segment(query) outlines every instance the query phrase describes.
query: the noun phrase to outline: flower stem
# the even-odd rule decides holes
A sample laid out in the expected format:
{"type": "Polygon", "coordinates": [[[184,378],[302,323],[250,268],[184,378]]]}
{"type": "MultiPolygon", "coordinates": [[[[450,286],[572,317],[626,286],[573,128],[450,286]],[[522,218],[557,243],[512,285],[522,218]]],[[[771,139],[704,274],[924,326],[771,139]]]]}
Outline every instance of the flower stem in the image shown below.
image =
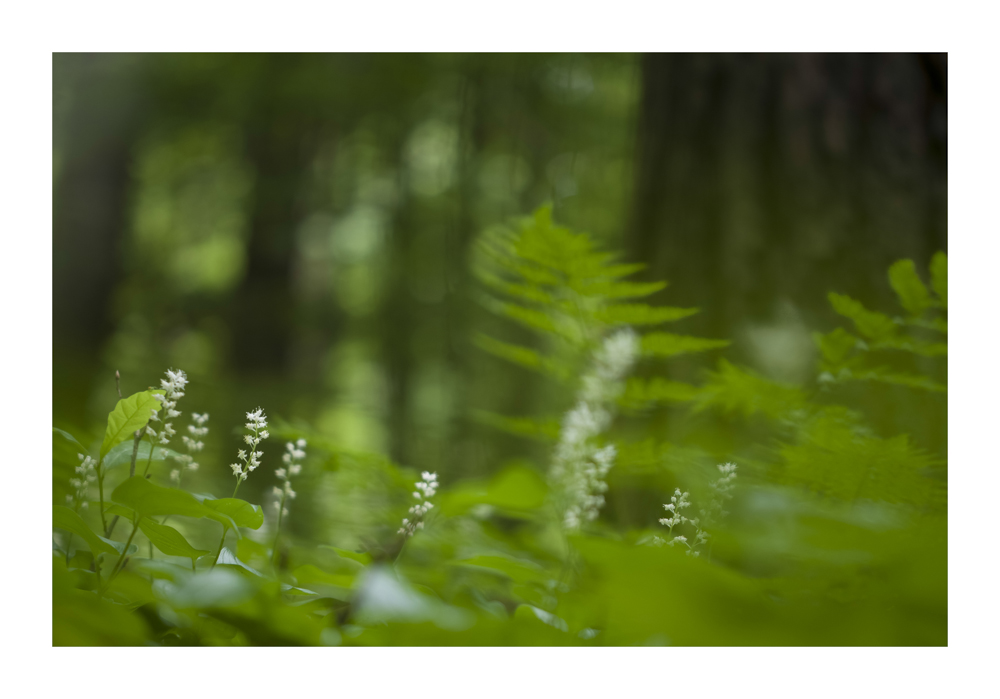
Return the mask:
{"type": "Polygon", "coordinates": [[[217,563],[223,547],[226,536],[228,532],[228,528],[223,524],[223,532],[220,541],[217,553],[213,562],[212,567],[214,568],[217,563]]]}
{"type": "Polygon", "coordinates": [[[103,456],[99,461],[96,468],[98,476],[101,521],[105,531],[107,531],[108,527],[105,515],[104,508],[103,485],[104,474],[102,470],[103,456]]]}
{"type": "Polygon", "coordinates": [[[274,543],[272,547],[272,564],[277,572],[277,555],[278,551],[277,547],[280,534],[280,527],[282,522],[284,507],[287,495],[286,493],[283,493],[278,512],[278,518],[274,543]]]}
{"type": "Polygon", "coordinates": [[[128,539],[123,548],[119,558],[112,570],[112,571],[100,594],[103,594],[120,571],[120,567],[127,554],[130,545],[138,528],[138,519],[133,524],[133,529],[128,539]]]}

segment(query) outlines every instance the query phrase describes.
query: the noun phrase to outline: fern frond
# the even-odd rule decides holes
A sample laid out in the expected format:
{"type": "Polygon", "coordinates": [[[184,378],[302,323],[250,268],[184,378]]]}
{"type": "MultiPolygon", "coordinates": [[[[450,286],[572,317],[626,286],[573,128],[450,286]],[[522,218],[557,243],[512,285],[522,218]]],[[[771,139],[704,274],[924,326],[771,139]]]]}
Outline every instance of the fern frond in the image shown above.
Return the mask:
{"type": "Polygon", "coordinates": [[[719,363],[718,371],[709,373],[709,378],[695,398],[696,410],[700,411],[709,408],[715,408],[730,413],[739,413],[747,417],[759,412],[773,419],[780,419],[794,411],[801,411],[807,407],[806,393],[794,386],[773,381],[760,376],[751,371],[739,368],[723,359],[719,363]]]}
{"type": "Polygon", "coordinates": [[[655,332],[641,336],[641,352],[644,356],[655,357],[670,357],[687,353],[700,352],[727,347],[732,343],[727,340],[719,340],[672,334],[673,333],[655,332]]]}
{"type": "Polygon", "coordinates": [[[559,437],[560,425],[559,420],[553,418],[545,419],[538,419],[507,416],[487,411],[478,410],[473,413],[475,419],[482,424],[490,426],[512,435],[524,437],[547,442],[555,441],[559,437]]]}
{"type": "Polygon", "coordinates": [[[693,400],[698,397],[700,389],[691,384],[655,377],[651,379],[630,378],[627,382],[625,390],[619,399],[620,404],[624,407],[635,409],[646,407],[651,404],[687,402],[693,400]]]}

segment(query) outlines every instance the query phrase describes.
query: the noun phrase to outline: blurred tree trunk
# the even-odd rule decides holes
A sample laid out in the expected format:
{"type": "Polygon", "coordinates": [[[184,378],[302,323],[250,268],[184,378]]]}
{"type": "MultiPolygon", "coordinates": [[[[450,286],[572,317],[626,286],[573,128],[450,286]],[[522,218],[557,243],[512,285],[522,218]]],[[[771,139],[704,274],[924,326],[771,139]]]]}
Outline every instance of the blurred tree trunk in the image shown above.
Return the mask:
{"type": "Polygon", "coordinates": [[[790,299],[807,314],[826,313],[826,292],[832,288],[884,307],[894,308],[885,273],[890,262],[911,256],[923,270],[934,252],[946,248],[946,112],[947,104],[946,55],[855,54],[697,55],[655,54],[644,56],[634,209],[630,229],[631,254],[650,265],[649,277],[670,280],[670,303],[700,307],[704,312],[686,322],[687,329],[723,337],[745,319],[769,316],[776,298],[790,299]]]}
{"type": "Polygon", "coordinates": [[[297,227],[307,211],[303,193],[309,188],[311,160],[318,146],[317,129],[307,112],[283,97],[281,90],[302,57],[295,55],[269,54],[257,78],[260,82],[247,123],[247,153],[255,171],[254,193],[252,198],[246,274],[233,300],[230,327],[234,330],[233,358],[236,369],[263,374],[283,374],[287,368],[295,325],[296,301],[293,294],[292,277],[297,227]]]}
{"type": "Polygon", "coordinates": [[[138,57],[100,54],[53,54],[55,177],[53,199],[53,378],[63,402],[80,409],[72,419],[83,425],[87,398],[93,386],[93,370],[97,366],[104,341],[113,329],[112,294],[121,277],[121,246],[128,218],[128,193],[133,140],[144,115],[138,57]]]}

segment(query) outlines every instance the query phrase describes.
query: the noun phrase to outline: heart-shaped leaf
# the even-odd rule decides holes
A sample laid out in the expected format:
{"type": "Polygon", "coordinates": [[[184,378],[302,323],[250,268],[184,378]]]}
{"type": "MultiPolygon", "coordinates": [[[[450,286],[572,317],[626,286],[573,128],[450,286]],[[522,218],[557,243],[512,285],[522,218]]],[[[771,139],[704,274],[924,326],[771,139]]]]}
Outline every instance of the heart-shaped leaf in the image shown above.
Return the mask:
{"type": "Polygon", "coordinates": [[[209,553],[209,551],[196,549],[189,544],[180,532],[172,527],[157,523],[149,519],[142,519],[139,525],[141,530],[153,544],[158,549],[166,555],[185,557],[194,560],[209,553]]]}
{"type": "Polygon", "coordinates": [[[229,516],[205,506],[186,491],[156,485],[144,478],[129,478],[122,482],[111,494],[112,501],[131,509],[140,517],[175,515],[197,518],[207,517],[220,522],[228,528],[234,527],[235,523],[229,516]]]}
{"type": "Polygon", "coordinates": [[[204,505],[229,517],[236,525],[253,529],[259,529],[263,523],[263,511],[261,507],[237,498],[212,499],[203,500],[204,505]]]}
{"type": "Polygon", "coordinates": [[[95,555],[101,553],[115,554],[117,550],[91,530],[80,516],[73,510],[64,506],[55,505],[53,509],[53,526],[73,533],[79,536],[84,540],[95,555]]]}
{"type": "MultiPolygon", "coordinates": [[[[123,542],[119,542],[108,539],[102,536],[97,536],[100,540],[114,548],[116,553],[120,555],[124,550],[125,546],[123,542]]],[[[133,555],[138,549],[137,544],[130,544],[126,555],[133,555]]]]}
{"type": "MultiPolygon", "coordinates": [[[[109,450],[103,462],[103,467],[105,471],[119,466],[130,465],[134,443],[131,439],[118,444],[109,450]]],[[[168,458],[175,459],[181,455],[175,451],[164,447],[156,446],[153,450],[152,462],[162,462],[168,458]]],[[[145,440],[140,443],[137,455],[137,464],[146,464],[150,455],[150,444],[145,440]]]]}
{"type": "Polygon", "coordinates": [[[105,436],[101,447],[100,456],[103,459],[113,447],[126,439],[132,437],[133,433],[147,424],[154,410],[160,410],[160,403],[154,396],[163,391],[143,391],[118,401],[114,410],[109,414],[105,436]]]}

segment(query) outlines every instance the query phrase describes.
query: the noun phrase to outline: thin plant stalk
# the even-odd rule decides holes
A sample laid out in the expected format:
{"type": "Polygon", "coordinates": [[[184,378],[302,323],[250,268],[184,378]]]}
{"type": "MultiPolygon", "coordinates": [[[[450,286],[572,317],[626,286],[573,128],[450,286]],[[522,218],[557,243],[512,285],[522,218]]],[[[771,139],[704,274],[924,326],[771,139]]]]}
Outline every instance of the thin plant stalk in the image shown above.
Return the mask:
{"type": "Polygon", "coordinates": [[[133,529],[123,548],[119,558],[112,570],[112,572],[109,576],[106,584],[101,589],[100,594],[103,594],[120,571],[122,565],[135,534],[138,529],[138,520],[133,523],[133,529]]]}

